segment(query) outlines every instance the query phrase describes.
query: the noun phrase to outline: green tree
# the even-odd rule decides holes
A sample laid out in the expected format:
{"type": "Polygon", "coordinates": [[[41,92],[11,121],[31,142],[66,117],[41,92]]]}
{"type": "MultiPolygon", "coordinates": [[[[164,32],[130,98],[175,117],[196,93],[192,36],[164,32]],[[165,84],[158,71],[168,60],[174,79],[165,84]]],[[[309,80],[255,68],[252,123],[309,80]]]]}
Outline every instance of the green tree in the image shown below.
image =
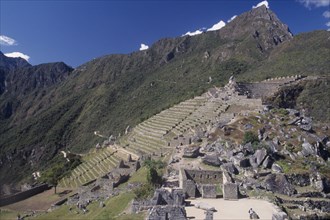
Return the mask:
{"type": "Polygon", "coordinates": [[[148,171],[147,178],[148,183],[154,186],[158,186],[162,184],[162,178],[158,173],[156,169],[152,167],[150,167],[148,171]]]}
{"type": "Polygon", "coordinates": [[[250,131],[246,131],[248,132],[245,132],[243,139],[243,144],[250,143],[254,144],[258,144],[259,142],[258,136],[252,132],[250,131]]]}

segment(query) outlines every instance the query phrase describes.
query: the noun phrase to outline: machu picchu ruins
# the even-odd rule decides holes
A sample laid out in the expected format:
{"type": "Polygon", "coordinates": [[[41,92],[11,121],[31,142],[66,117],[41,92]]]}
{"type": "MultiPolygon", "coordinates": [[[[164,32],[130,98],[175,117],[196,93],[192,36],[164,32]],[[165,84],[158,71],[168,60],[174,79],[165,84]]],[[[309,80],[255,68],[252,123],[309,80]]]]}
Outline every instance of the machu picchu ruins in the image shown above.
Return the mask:
{"type": "Polygon", "coordinates": [[[261,219],[284,220],[317,220],[330,219],[330,43],[330,30],[318,30],[322,21],[324,28],[330,26],[325,21],[330,15],[328,1],[265,1],[258,2],[228,2],[162,1],[155,4],[148,2],[87,1],[78,6],[76,2],[1,1],[0,72],[0,220],[33,220],[64,219],[99,220],[103,219],[134,220],[236,220],[261,219]],[[227,17],[208,27],[215,12],[227,17]],[[307,26],[297,22],[298,17],[310,21],[307,26]],[[270,9],[270,5],[276,9],[286,7],[277,15],[270,9]],[[294,25],[291,30],[279,17],[294,25]],[[64,60],[59,62],[39,63],[44,60],[64,60]],[[72,66],[65,64],[66,60],[73,60],[72,66]],[[25,31],[33,28],[39,31],[25,31]],[[303,32],[313,27],[313,31],[303,32]],[[135,48],[138,42],[140,49],[135,48]]]}
{"type": "MultiPolygon", "coordinates": [[[[147,219],[188,219],[192,209],[184,209],[191,199],[206,199],[239,201],[247,197],[252,193],[271,192],[271,197],[276,205],[292,211],[291,218],[303,205],[306,211],[318,210],[317,213],[328,212],[321,204],[330,204],[326,193],[329,189],[329,183],[318,173],[314,176],[310,175],[286,174],[284,169],[291,169],[279,160],[288,157],[293,161],[302,159],[309,156],[316,157],[319,164],[325,164],[330,155],[323,146],[330,143],[325,139],[321,139],[318,133],[311,133],[304,127],[313,125],[311,119],[300,115],[299,111],[289,109],[279,112],[270,108],[269,104],[265,100],[285,85],[297,83],[309,79],[298,76],[269,80],[259,83],[237,83],[232,76],[224,88],[213,88],[202,95],[178,104],[153,116],[135,127],[126,131],[124,135],[113,141],[101,145],[97,143],[94,153],[83,159],[83,162],[74,169],[71,175],[60,180],[58,187],[78,189],[76,194],[68,198],[67,204],[73,206],[78,203],[81,207],[87,207],[92,201],[103,201],[110,197],[117,196],[124,190],[131,190],[142,185],[129,184],[123,188],[118,186],[128,181],[138,171],[145,160],[162,160],[168,164],[165,170],[163,188],[157,189],[152,200],[133,200],[132,205],[132,214],[147,211],[147,219]],[[241,139],[248,131],[256,131],[255,138],[247,140],[241,144],[241,139]],[[301,151],[295,152],[290,150],[291,143],[298,140],[302,145],[301,151]],[[310,194],[309,207],[304,206],[299,196],[310,194]],[[297,132],[298,126],[303,132],[299,137],[294,137],[297,132]],[[288,127],[278,128],[278,123],[285,123],[288,127]],[[268,84],[275,88],[270,92],[268,84]],[[237,136],[238,131],[243,134],[237,136]],[[298,190],[304,188],[303,192],[298,190]],[[284,196],[294,196],[289,198],[284,196]]],[[[202,202],[192,206],[205,211],[205,219],[216,219],[218,215],[210,204],[202,202]]],[[[287,215],[277,207],[273,213],[273,219],[286,219],[287,215]]],[[[259,212],[260,217],[265,216],[259,212]]]]}

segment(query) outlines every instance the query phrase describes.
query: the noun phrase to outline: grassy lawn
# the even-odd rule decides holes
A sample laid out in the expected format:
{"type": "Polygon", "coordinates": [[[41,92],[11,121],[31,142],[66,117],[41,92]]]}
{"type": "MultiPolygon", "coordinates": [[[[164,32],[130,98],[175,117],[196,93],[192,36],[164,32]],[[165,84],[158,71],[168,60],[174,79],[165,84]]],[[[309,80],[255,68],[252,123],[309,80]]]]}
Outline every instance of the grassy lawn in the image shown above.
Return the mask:
{"type": "Polygon", "coordinates": [[[17,218],[17,214],[20,214],[22,216],[26,215],[24,214],[26,213],[20,212],[4,209],[0,209],[0,219],[3,220],[16,220],[17,218]]]}
{"type": "Polygon", "coordinates": [[[71,213],[69,210],[69,205],[64,205],[53,211],[39,216],[33,219],[47,220],[56,219],[98,219],[96,220],[103,219],[139,219],[143,218],[143,214],[124,214],[119,216],[128,206],[131,200],[133,199],[134,195],[132,192],[123,193],[119,195],[109,199],[105,203],[105,208],[100,208],[98,202],[93,202],[87,207],[88,211],[85,215],[74,206],[73,205],[71,213]]]}

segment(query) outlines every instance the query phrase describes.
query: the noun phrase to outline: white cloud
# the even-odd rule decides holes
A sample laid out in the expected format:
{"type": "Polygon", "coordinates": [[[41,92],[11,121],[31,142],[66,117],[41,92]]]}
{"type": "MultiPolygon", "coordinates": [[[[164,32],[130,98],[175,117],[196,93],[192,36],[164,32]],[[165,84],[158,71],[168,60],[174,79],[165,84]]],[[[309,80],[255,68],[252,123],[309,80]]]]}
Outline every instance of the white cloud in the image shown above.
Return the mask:
{"type": "Polygon", "coordinates": [[[301,2],[305,7],[310,8],[313,6],[318,7],[325,7],[330,5],[330,0],[299,0],[300,4],[301,2]]]}
{"type": "Polygon", "coordinates": [[[145,50],[146,50],[150,47],[147,45],[142,43],[140,46],[140,50],[139,48],[140,51],[145,50]]]}
{"type": "Polygon", "coordinates": [[[325,24],[327,27],[330,27],[330,21],[325,24]]]}
{"type": "Polygon", "coordinates": [[[215,31],[220,29],[224,27],[226,24],[224,21],[220,20],[218,23],[214,24],[211,28],[207,29],[207,31],[215,31]]]}
{"type": "Polygon", "coordinates": [[[255,6],[252,6],[253,10],[255,8],[261,7],[259,6],[265,5],[267,9],[268,7],[269,9],[269,4],[267,0],[266,0],[264,1],[263,1],[259,3],[255,6]]]}
{"type": "Polygon", "coordinates": [[[30,58],[31,57],[27,55],[20,52],[13,52],[9,53],[3,54],[6,55],[4,56],[16,58],[19,57],[25,59],[27,62],[30,58]]]}
{"type": "Polygon", "coordinates": [[[18,43],[13,39],[9,37],[4,35],[0,35],[0,45],[10,46],[15,45],[18,43]]]}
{"type": "Polygon", "coordinates": [[[325,11],[322,15],[326,18],[330,18],[330,11],[325,11]]]}
{"type": "Polygon", "coordinates": [[[235,15],[231,17],[227,22],[228,23],[235,19],[237,16],[238,15],[235,15]]]}
{"type": "Polygon", "coordinates": [[[182,35],[183,36],[192,36],[197,35],[203,33],[203,29],[200,29],[193,32],[190,32],[190,31],[182,35]]]}

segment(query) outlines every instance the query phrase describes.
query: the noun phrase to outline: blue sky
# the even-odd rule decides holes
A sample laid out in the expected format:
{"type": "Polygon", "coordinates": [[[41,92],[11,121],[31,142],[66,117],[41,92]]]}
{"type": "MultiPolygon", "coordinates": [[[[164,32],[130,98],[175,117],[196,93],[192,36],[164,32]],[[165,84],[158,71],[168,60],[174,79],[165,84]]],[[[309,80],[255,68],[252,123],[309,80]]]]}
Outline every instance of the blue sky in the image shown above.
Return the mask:
{"type": "MultiPolygon", "coordinates": [[[[28,1],[0,0],[0,50],[6,54],[14,52],[23,53],[29,57],[29,62],[34,65],[47,62],[63,61],[69,65],[76,67],[92,59],[106,54],[123,53],[128,53],[139,50],[141,44],[150,45],[162,38],[169,37],[177,37],[188,32],[192,32],[202,28],[210,28],[221,20],[225,22],[233,16],[252,9],[252,6],[256,6],[262,0],[186,0],[132,1],[89,0],[28,1]]],[[[269,8],[275,12],[280,19],[289,26],[294,35],[299,33],[322,29],[326,30],[330,28],[329,16],[330,17],[329,0],[268,0],[269,8]]]]}

